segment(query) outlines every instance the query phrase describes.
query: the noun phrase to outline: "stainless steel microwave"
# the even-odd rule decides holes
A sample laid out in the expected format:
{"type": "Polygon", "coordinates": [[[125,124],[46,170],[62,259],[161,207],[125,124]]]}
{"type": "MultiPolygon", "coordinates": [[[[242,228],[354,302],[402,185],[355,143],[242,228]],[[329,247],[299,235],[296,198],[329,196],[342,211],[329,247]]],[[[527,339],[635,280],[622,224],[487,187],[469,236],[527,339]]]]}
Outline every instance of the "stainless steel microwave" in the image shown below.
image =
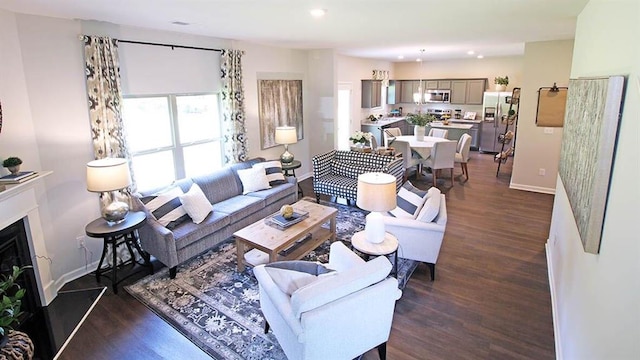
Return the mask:
{"type": "Polygon", "coordinates": [[[429,103],[450,103],[450,90],[426,90],[425,93],[425,101],[429,103]]]}

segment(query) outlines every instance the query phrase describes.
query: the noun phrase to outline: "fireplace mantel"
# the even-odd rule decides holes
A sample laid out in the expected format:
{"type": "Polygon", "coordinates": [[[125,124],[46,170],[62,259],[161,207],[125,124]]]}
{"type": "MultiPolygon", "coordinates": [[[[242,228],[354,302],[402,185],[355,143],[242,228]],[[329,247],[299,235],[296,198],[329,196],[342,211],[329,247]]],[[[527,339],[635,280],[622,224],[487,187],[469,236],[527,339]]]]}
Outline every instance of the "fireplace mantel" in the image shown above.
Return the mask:
{"type": "Polygon", "coordinates": [[[51,171],[39,171],[37,176],[22,183],[7,185],[5,190],[0,192],[0,230],[21,219],[24,219],[30,253],[34,267],[34,271],[42,305],[46,306],[56,297],[57,293],[53,283],[50,266],[50,258],[47,251],[41,224],[35,187],[41,182],[43,178],[51,174],[51,171]]]}

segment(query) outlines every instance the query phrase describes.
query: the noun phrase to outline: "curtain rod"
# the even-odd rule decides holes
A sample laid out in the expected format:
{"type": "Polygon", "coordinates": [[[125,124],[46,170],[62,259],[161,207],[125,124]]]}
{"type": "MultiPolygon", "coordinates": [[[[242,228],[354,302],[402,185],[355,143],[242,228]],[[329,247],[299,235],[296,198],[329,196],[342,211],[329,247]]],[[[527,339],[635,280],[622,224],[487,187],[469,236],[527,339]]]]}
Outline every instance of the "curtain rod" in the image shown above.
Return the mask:
{"type": "Polygon", "coordinates": [[[159,43],[146,42],[129,40],[123,40],[117,39],[119,42],[124,43],[147,45],[158,46],[169,47],[173,49],[175,48],[179,48],[196,50],[213,51],[219,52],[223,51],[221,49],[211,48],[198,47],[179,45],[159,43]]]}

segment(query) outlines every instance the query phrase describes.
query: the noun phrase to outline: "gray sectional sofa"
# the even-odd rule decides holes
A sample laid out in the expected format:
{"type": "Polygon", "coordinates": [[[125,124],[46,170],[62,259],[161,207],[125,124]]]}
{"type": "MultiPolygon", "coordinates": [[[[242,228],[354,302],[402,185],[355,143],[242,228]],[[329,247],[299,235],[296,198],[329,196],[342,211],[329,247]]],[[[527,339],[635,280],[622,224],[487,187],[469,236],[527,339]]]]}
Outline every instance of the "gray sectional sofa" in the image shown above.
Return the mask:
{"type": "Polygon", "coordinates": [[[140,198],[153,192],[137,194],[132,199],[132,210],[147,212],[147,222],[139,231],[140,241],[143,249],[170,268],[170,277],[175,278],[178,265],[218,244],[231,236],[236,231],[277,211],[285,204],[291,204],[297,201],[297,185],[295,177],[287,177],[284,184],[275,185],[270,189],[253,192],[243,195],[243,185],[236,171],[249,168],[255,163],[264,161],[262,157],[231,165],[207,175],[179,180],[174,183],[186,193],[194,182],[198,184],[213,207],[213,211],[198,225],[189,220],[181,223],[171,230],[160,224],[145,207],[140,198]]]}

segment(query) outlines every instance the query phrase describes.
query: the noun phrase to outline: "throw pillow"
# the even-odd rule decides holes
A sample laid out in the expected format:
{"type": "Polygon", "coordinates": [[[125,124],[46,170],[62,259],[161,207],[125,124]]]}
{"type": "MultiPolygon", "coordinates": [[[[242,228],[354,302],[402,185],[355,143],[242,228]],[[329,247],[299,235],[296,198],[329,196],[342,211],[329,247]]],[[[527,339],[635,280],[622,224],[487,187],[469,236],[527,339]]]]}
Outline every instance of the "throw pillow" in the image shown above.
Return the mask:
{"type": "Polygon", "coordinates": [[[438,215],[440,210],[441,194],[440,190],[434,187],[433,187],[428,191],[431,193],[416,218],[417,220],[425,222],[432,222],[438,215]]]}
{"type": "Polygon", "coordinates": [[[183,195],[182,190],[178,187],[171,187],[171,188],[149,196],[145,196],[140,199],[146,208],[160,224],[170,229],[173,229],[180,224],[188,219],[189,217],[186,212],[180,201],[179,196],[183,195]]]}
{"type": "Polygon", "coordinates": [[[427,195],[428,191],[425,191],[420,189],[416,187],[409,181],[408,181],[404,183],[402,187],[408,190],[413,193],[414,193],[423,198],[427,195]]]}
{"type": "Polygon", "coordinates": [[[420,195],[408,190],[403,186],[397,194],[397,204],[396,208],[388,212],[388,214],[394,217],[401,218],[406,218],[415,219],[425,202],[426,196],[426,191],[422,197],[420,195]]]}
{"type": "Polygon", "coordinates": [[[334,272],[334,270],[328,269],[322,264],[314,262],[294,260],[295,261],[283,261],[266,264],[265,269],[277,286],[286,294],[290,295],[298,289],[314,282],[320,275],[334,272]]]}
{"type": "Polygon", "coordinates": [[[262,168],[264,169],[270,186],[285,184],[287,182],[283,174],[282,168],[282,164],[278,161],[269,161],[257,163],[252,166],[255,168],[262,168]]]}
{"type": "Polygon", "coordinates": [[[238,170],[237,173],[240,178],[243,188],[243,195],[252,192],[271,188],[268,181],[265,170],[262,168],[255,168],[251,168],[238,170]]]}
{"type": "Polygon", "coordinates": [[[206,196],[198,185],[195,182],[191,187],[188,192],[178,197],[186,212],[195,224],[200,224],[213,210],[212,206],[206,196]]]}

